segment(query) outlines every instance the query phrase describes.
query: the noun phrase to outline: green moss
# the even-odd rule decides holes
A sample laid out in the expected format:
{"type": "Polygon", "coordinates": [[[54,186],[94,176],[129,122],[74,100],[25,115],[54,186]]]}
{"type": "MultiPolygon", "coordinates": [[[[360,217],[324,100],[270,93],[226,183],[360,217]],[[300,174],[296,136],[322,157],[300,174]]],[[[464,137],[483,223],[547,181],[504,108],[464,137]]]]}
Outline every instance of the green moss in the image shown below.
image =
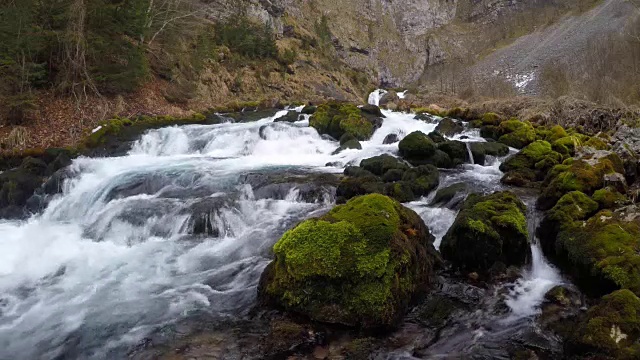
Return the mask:
{"type": "Polygon", "coordinates": [[[419,131],[417,131],[408,135],[399,142],[399,154],[405,159],[417,165],[423,161],[434,154],[436,150],[436,145],[427,135],[419,131]]]}
{"type": "Polygon", "coordinates": [[[536,140],[536,133],[531,123],[527,121],[520,121],[516,119],[500,122],[499,129],[501,135],[498,139],[498,141],[511,147],[521,149],[536,140]]]}
{"type": "Polygon", "coordinates": [[[263,276],[267,284],[261,284],[261,291],[285,308],[308,315],[314,320],[368,327],[390,326],[395,323],[406,309],[412,296],[425,288],[433,259],[425,256],[435,250],[428,249],[433,239],[419,216],[388,197],[376,194],[354,198],[344,205],[336,207],[323,217],[305,221],[283,235],[274,247],[275,259],[263,276]]]}
{"type": "Polygon", "coordinates": [[[524,263],[529,254],[527,224],[525,215],[526,209],[525,205],[511,192],[499,192],[486,196],[482,196],[475,194],[470,195],[465,202],[453,225],[444,237],[441,246],[441,251],[444,257],[450,260],[458,267],[471,271],[486,272],[498,261],[508,265],[520,265],[524,263]]]}
{"type": "Polygon", "coordinates": [[[598,203],[601,209],[613,209],[626,202],[627,198],[614,189],[609,187],[595,191],[593,195],[593,199],[598,203]]]}
{"type": "Polygon", "coordinates": [[[359,166],[375,175],[379,176],[383,176],[387,171],[394,169],[398,169],[404,171],[410,167],[398,159],[390,155],[386,154],[362,160],[359,166]]]}
{"type": "Polygon", "coordinates": [[[577,222],[562,229],[556,240],[556,247],[561,253],[565,253],[575,275],[582,284],[593,284],[595,288],[590,288],[591,291],[602,291],[611,286],[630,289],[637,294],[640,293],[640,256],[638,252],[640,248],[640,227],[636,222],[623,220],[618,214],[605,210],[600,212],[583,223],[577,222]]]}
{"type": "Polygon", "coordinates": [[[549,170],[562,162],[562,155],[552,150],[551,144],[546,141],[537,141],[530,144],[518,153],[510,157],[501,164],[500,170],[508,174],[504,179],[508,183],[515,184],[513,180],[519,173],[521,178],[523,174],[527,174],[526,179],[531,177],[531,181],[539,181],[543,180],[549,170]],[[532,178],[529,174],[533,174],[532,178]]]}
{"type": "Polygon", "coordinates": [[[606,150],[610,149],[610,146],[604,141],[600,138],[595,136],[591,137],[588,141],[584,143],[584,146],[595,148],[597,150],[606,150]]]}
{"type": "Polygon", "coordinates": [[[336,139],[340,139],[344,134],[348,134],[361,141],[368,140],[375,130],[374,124],[362,115],[362,111],[356,105],[333,102],[318,106],[315,112],[310,119],[310,126],[314,128],[321,134],[327,134],[336,139]]]}
{"type": "Polygon", "coordinates": [[[581,324],[578,330],[579,342],[583,347],[583,351],[595,352],[618,359],[637,359],[640,355],[640,348],[637,343],[640,336],[640,299],[630,291],[624,290],[619,290],[603,297],[599,304],[589,309],[586,319],[581,324]]]}
{"type": "Polygon", "coordinates": [[[543,185],[543,191],[537,202],[538,209],[546,210],[552,208],[559,199],[565,194],[572,191],[579,191],[589,195],[593,194],[597,190],[604,186],[604,175],[614,171],[612,162],[605,158],[600,160],[594,167],[584,160],[575,160],[570,164],[564,165],[557,165],[551,169],[543,185]]]}
{"type": "Polygon", "coordinates": [[[501,118],[498,114],[490,112],[483,114],[482,119],[481,117],[482,125],[497,125],[501,122],[501,118]]]}
{"type": "Polygon", "coordinates": [[[553,144],[553,148],[563,149],[567,149],[568,154],[572,156],[575,155],[577,149],[582,146],[581,139],[577,136],[567,136],[556,140],[553,144]]]}

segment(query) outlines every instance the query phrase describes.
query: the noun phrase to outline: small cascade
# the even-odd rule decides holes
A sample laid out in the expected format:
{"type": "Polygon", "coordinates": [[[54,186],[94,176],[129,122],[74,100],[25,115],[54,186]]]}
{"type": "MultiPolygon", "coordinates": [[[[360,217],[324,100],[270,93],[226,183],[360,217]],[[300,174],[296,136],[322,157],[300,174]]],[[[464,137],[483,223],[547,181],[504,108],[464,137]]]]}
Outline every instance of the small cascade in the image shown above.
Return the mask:
{"type": "Polygon", "coordinates": [[[382,89],[378,89],[374,91],[369,95],[368,102],[369,104],[379,106],[382,96],[386,94],[388,92],[387,91],[382,89]]]}
{"type": "Polygon", "coordinates": [[[548,262],[544,256],[536,234],[536,230],[539,223],[540,213],[536,210],[534,201],[527,201],[528,212],[527,216],[532,256],[530,268],[525,271],[522,278],[518,280],[509,295],[506,301],[507,305],[511,308],[512,312],[510,319],[525,317],[534,315],[538,313],[540,304],[543,302],[545,294],[554,286],[562,284],[563,280],[558,270],[548,262]]]}
{"type": "Polygon", "coordinates": [[[465,142],[466,147],[470,161],[470,162],[472,165],[475,164],[474,158],[471,149],[470,144],[469,142],[465,142]]]}

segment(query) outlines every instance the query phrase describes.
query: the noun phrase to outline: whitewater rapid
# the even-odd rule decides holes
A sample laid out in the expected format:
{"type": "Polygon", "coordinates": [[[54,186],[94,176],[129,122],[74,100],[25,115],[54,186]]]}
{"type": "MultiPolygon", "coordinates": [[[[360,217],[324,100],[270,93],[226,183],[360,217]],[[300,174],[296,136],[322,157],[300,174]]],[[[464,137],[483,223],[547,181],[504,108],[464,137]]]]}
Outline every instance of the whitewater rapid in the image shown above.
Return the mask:
{"type": "MultiPolygon", "coordinates": [[[[362,142],[362,150],[346,150],[333,155],[339,143],[321,136],[308,125],[308,115],[296,123],[274,122],[284,111],[252,123],[175,126],[149,131],[136,141],[126,156],[101,158],[77,158],[67,170],[69,174],[61,193],[52,199],[45,210],[24,221],[0,221],[0,358],[51,359],[58,357],[102,359],[121,358],[125,352],[152,331],[202,311],[215,319],[245,316],[255,303],[256,288],[261,272],[270,260],[272,246],[283,233],[298,221],[328,210],[335,201],[327,194],[323,201],[305,202],[294,187],[283,199],[256,198],[251,184],[241,181],[246,174],[291,171],[310,173],[340,173],[345,166],[359,164],[360,160],[382,154],[397,154],[398,144],[383,144],[384,137],[392,133],[401,138],[414,131],[432,132],[439,118],[430,123],[413,119],[414,115],[383,110],[384,122],[369,141],[362,142]],[[219,232],[215,235],[193,235],[194,210],[204,205],[208,210],[207,219],[219,232]]],[[[500,189],[499,158],[486,166],[466,164],[461,169],[443,172],[440,188],[459,182],[471,182],[476,190],[488,192],[500,189]]],[[[542,300],[535,261],[533,270],[522,280],[520,290],[514,290],[509,304],[516,313],[528,316],[542,300]]],[[[429,206],[430,197],[407,205],[420,214],[436,237],[436,247],[457,215],[453,210],[429,206]]],[[[483,141],[476,131],[468,131],[462,141],[483,141]]],[[[378,103],[383,91],[371,94],[370,103],[378,103]]],[[[548,265],[540,254],[540,264],[548,265]]]]}

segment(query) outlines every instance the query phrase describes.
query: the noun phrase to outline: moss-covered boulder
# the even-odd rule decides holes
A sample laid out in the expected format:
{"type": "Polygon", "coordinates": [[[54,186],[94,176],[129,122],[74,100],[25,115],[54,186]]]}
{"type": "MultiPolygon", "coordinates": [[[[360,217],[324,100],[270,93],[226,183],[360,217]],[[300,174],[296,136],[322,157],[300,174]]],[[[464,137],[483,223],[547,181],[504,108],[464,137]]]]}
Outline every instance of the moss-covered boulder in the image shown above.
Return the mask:
{"type": "Polygon", "coordinates": [[[317,106],[311,105],[307,105],[305,106],[304,106],[301,112],[303,114],[310,115],[314,114],[317,110],[317,106]]]}
{"type": "Polygon", "coordinates": [[[433,131],[427,135],[435,144],[438,144],[446,142],[447,140],[444,136],[436,131],[433,131]]]}
{"type": "Polygon", "coordinates": [[[555,166],[561,164],[563,160],[563,156],[557,152],[553,151],[550,143],[546,141],[537,141],[530,144],[516,154],[505,160],[500,166],[500,170],[506,173],[501,182],[512,185],[523,186],[518,182],[513,182],[514,178],[522,177],[532,181],[543,181],[549,170],[555,166]],[[530,173],[534,177],[531,179],[530,173]]]}
{"type": "Polygon", "coordinates": [[[384,116],[379,107],[375,105],[369,104],[365,104],[367,105],[363,105],[360,109],[365,113],[370,114],[376,116],[380,118],[383,118],[384,116]]]}
{"type": "MultiPolygon", "coordinates": [[[[604,210],[599,212],[585,221],[567,221],[567,218],[576,218],[578,215],[564,214],[557,214],[558,219],[561,215],[565,219],[555,240],[553,252],[548,250],[549,246],[545,246],[545,250],[559,266],[572,275],[578,285],[590,294],[601,295],[617,289],[628,289],[640,295],[640,225],[635,217],[637,209],[629,212],[604,210]]],[[[598,205],[593,201],[586,210],[591,210],[598,205]]],[[[553,240],[552,238],[542,237],[543,244],[553,240]]],[[[572,210],[567,208],[564,212],[572,210]]],[[[584,209],[581,214],[585,213],[584,209]]]]}
{"type": "Polygon", "coordinates": [[[305,221],[284,234],[274,247],[275,258],[263,272],[258,290],[259,298],[263,303],[278,306],[290,311],[304,315],[316,321],[366,328],[387,328],[395,326],[401,319],[414,298],[428,290],[433,266],[439,260],[432,244],[434,239],[420,217],[414,212],[386,196],[373,194],[355,198],[344,205],[338,206],[322,217],[305,221]]]}
{"type": "Polygon", "coordinates": [[[354,139],[347,141],[340,145],[333,153],[334,155],[340,153],[345,150],[350,149],[360,150],[362,149],[362,145],[361,144],[358,140],[354,139]]]}
{"type": "Polygon", "coordinates": [[[607,187],[595,191],[592,197],[599,205],[600,209],[614,209],[619,207],[628,201],[627,197],[619,192],[613,187],[607,187]]]}
{"type": "Polygon", "coordinates": [[[543,248],[551,256],[555,255],[555,240],[560,230],[569,229],[576,226],[576,221],[583,221],[597,212],[600,205],[582,192],[574,191],[566,194],[561,198],[553,208],[546,213],[537,231],[539,237],[543,248]]]}
{"type": "Polygon", "coordinates": [[[576,154],[576,150],[582,146],[583,137],[577,134],[566,136],[552,142],[553,150],[564,154],[565,152],[569,155],[573,156],[576,154]]]}
{"type": "Polygon", "coordinates": [[[442,165],[434,164],[433,165],[444,168],[453,168],[461,164],[467,163],[471,161],[469,157],[469,152],[467,146],[464,142],[452,140],[453,141],[446,141],[437,145],[437,149],[443,152],[447,155],[451,162],[442,165]]]}
{"type": "Polygon", "coordinates": [[[360,164],[361,168],[368,171],[377,176],[382,176],[388,171],[394,169],[398,169],[403,171],[408,169],[410,167],[397,158],[390,155],[385,154],[382,155],[362,160],[360,164]]]}
{"type": "Polygon", "coordinates": [[[526,121],[521,121],[513,119],[500,123],[499,127],[499,131],[501,135],[497,140],[502,143],[514,148],[521,149],[536,140],[536,134],[532,124],[526,121]]]}
{"type": "Polygon", "coordinates": [[[523,265],[530,256],[525,205],[512,192],[498,192],[493,194],[484,196],[476,194],[469,195],[455,221],[452,226],[443,238],[440,250],[444,258],[451,261],[457,267],[470,272],[488,273],[490,269],[499,263],[507,266],[514,265],[523,265]]]}
{"type": "Polygon", "coordinates": [[[429,165],[422,165],[407,170],[403,175],[402,181],[409,183],[414,194],[417,197],[426,196],[439,186],[439,171],[435,166],[429,165]]]}
{"type": "Polygon", "coordinates": [[[536,135],[537,140],[543,140],[548,142],[552,144],[559,139],[568,136],[567,132],[561,125],[556,125],[551,127],[543,126],[539,126],[535,127],[536,135]]]}
{"type": "Polygon", "coordinates": [[[575,337],[572,344],[577,353],[584,355],[588,354],[591,359],[640,359],[640,299],[633,293],[627,290],[619,290],[603,297],[600,302],[589,310],[585,319],[580,324],[575,333],[575,337]]]}
{"type": "Polygon", "coordinates": [[[501,143],[495,142],[470,142],[469,147],[475,164],[485,165],[487,156],[502,157],[508,155],[510,150],[508,146],[501,143]]]}
{"type": "Polygon", "coordinates": [[[438,124],[435,129],[435,131],[443,135],[450,137],[463,132],[464,128],[460,122],[450,118],[443,118],[438,124]]]}
{"type": "Polygon", "coordinates": [[[542,210],[547,210],[553,207],[560,198],[565,194],[572,191],[579,191],[591,196],[595,191],[604,187],[604,175],[616,172],[614,162],[606,156],[595,161],[583,160],[583,159],[566,162],[560,165],[557,165],[550,170],[542,185],[543,190],[537,202],[537,207],[542,210]]]}
{"type": "Polygon", "coordinates": [[[408,135],[399,142],[399,152],[400,156],[414,165],[423,165],[427,159],[433,156],[437,150],[436,145],[427,135],[420,131],[416,131],[408,135]]]}
{"type": "Polygon", "coordinates": [[[364,116],[363,111],[354,105],[341,103],[328,103],[319,106],[314,114],[310,117],[310,126],[314,128],[321,134],[326,134],[336,139],[340,139],[346,133],[361,141],[368,140],[381,123],[364,116]]]}

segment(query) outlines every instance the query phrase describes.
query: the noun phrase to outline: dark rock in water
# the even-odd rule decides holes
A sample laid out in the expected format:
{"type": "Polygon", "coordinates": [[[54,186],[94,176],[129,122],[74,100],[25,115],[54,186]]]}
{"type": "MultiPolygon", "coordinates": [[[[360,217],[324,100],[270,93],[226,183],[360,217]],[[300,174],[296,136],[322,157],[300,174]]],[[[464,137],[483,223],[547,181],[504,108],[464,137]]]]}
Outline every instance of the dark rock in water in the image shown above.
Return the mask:
{"type": "Polygon", "coordinates": [[[414,119],[416,120],[423,121],[429,123],[435,123],[437,122],[436,118],[432,115],[428,113],[419,113],[415,115],[414,119]]]}
{"type": "Polygon", "coordinates": [[[434,155],[436,151],[436,145],[427,135],[419,131],[416,131],[406,136],[399,144],[399,150],[400,156],[414,165],[420,165],[424,164],[425,159],[434,155]]]}
{"type": "Polygon", "coordinates": [[[219,237],[225,229],[220,229],[215,222],[216,215],[222,208],[231,206],[230,198],[225,197],[211,197],[202,199],[195,203],[185,210],[190,216],[189,222],[187,224],[187,228],[190,234],[197,235],[203,235],[209,237],[219,237]]]}
{"type": "Polygon", "coordinates": [[[283,200],[295,190],[299,199],[305,202],[312,203],[321,202],[327,199],[333,199],[335,196],[336,187],[339,181],[335,175],[322,173],[314,174],[310,174],[290,172],[276,172],[272,173],[250,173],[242,176],[238,182],[251,185],[255,199],[266,199],[283,200]]]}
{"type": "Polygon", "coordinates": [[[347,149],[352,149],[361,150],[362,146],[358,140],[353,139],[348,141],[347,141],[332,153],[333,155],[338,154],[343,151],[347,149]]]}
{"type": "Polygon", "coordinates": [[[355,177],[347,177],[341,181],[336,190],[337,202],[340,203],[344,203],[348,200],[355,197],[374,193],[383,194],[384,192],[384,184],[379,177],[377,177],[372,174],[368,176],[362,174],[361,176],[355,177]]]}
{"type": "Polygon", "coordinates": [[[346,133],[342,135],[339,140],[340,145],[342,145],[350,141],[357,140],[353,135],[349,133],[346,133]]]}
{"type": "Polygon", "coordinates": [[[436,127],[435,131],[443,135],[450,137],[460,133],[464,131],[464,128],[461,122],[455,120],[450,118],[445,118],[440,121],[436,127]]]}
{"type": "Polygon", "coordinates": [[[396,169],[405,170],[410,167],[404,163],[400,160],[390,155],[385,154],[371,158],[362,160],[360,164],[360,167],[372,173],[377,176],[382,176],[388,171],[392,169],[396,169]]]}
{"type": "Polygon", "coordinates": [[[369,114],[374,115],[380,118],[384,118],[385,117],[378,106],[370,104],[366,104],[361,107],[362,111],[369,114]]]}
{"type": "Polygon", "coordinates": [[[0,209],[2,209],[0,216],[8,218],[23,218],[25,211],[21,208],[26,205],[27,201],[42,184],[47,174],[47,165],[44,161],[30,157],[25,159],[19,167],[0,173],[0,209]]]}
{"type": "Polygon", "coordinates": [[[284,319],[282,320],[276,320],[271,323],[270,330],[266,336],[262,340],[262,350],[266,358],[285,358],[293,353],[302,352],[310,352],[318,342],[313,331],[299,324],[284,319]]]}
{"type": "Polygon", "coordinates": [[[427,291],[433,275],[433,265],[439,263],[439,258],[432,244],[434,239],[422,220],[416,213],[384,195],[373,194],[353,199],[344,205],[336,207],[323,217],[305,221],[283,235],[274,247],[275,259],[263,272],[258,289],[258,298],[262,304],[276,305],[288,311],[305,315],[315,321],[372,329],[395,328],[412,302],[427,291]]]}
{"type": "Polygon", "coordinates": [[[410,202],[416,199],[416,196],[413,192],[413,188],[411,183],[403,181],[399,181],[392,183],[387,183],[384,185],[383,194],[384,194],[402,203],[410,202]]]}
{"type": "Polygon", "coordinates": [[[402,180],[409,183],[415,196],[418,197],[426,196],[439,185],[439,172],[437,168],[431,165],[424,165],[409,169],[404,174],[402,180]]]}
{"type": "Polygon", "coordinates": [[[503,144],[496,142],[470,142],[469,145],[473,158],[475,164],[481,165],[485,165],[487,156],[501,157],[509,154],[509,147],[503,144]]]}
{"type": "Polygon", "coordinates": [[[287,122],[291,123],[296,122],[299,120],[300,115],[297,111],[291,110],[293,111],[289,111],[284,115],[274,120],[274,122],[287,122]]]}
{"type": "Polygon", "coordinates": [[[311,115],[315,113],[317,109],[317,107],[312,105],[305,105],[301,112],[302,114],[311,115]]]}
{"type": "Polygon", "coordinates": [[[245,109],[244,111],[236,112],[232,113],[224,114],[224,116],[232,119],[236,122],[244,123],[257,121],[265,118],[274,116],[279,110],[277,109],[261,109],[257,110],[249,109],[245,109]]]}
{"type": "Polygon", "coordinates": [[[446,142],[447,140],[446,138],[436,131],[434,131],[428,134],[428,135],[431,140],[435,143],[437,144],[446,142]]]}
{"type": "Polygon", "coordinates": [[[399,141],[398,135],[396,134],[389,134],[384,138],[383,143],[384,144],[386,145],[395,143],[399,141]]]}
{"type": "Polygon", "coordinates": [[[266,133],[266,131],[269,126],[269,124],[264,124],[266,125],[262,125],[259,129],[259,137],[263,140],[267,140],[266,133]]]}
{"type": "Polygon", "coordinates": [[[467,149],[467,145],[463,142],[453,140],[444,142],[437,145],[438,150],[442,151],[447,154],[451,161],[447,166],[441,166],[447,168],[452,168],[457,166],[472,161],[469,158],[469,153],[467,149]]]}
{"type": "Polygon", "coordinates": [[[530,257],[525,205],[512,192],[498,192],[491,195],[484,196],[476,194],[469,195],[455,221],[452,226],[443,238],[440,249],[444,258],[449,260],[457,267],[469,272],[477,272],[481,274],[487,274],[496,263],[519,266],[524,264],[530,257]]]}
{"type": "Polygon", "coordinates": [[[461,205],[465,198],[467,194],[468,186],[464,183],[457,183],[438,190],[430,205],[433,206],[444,206],[451,209],[457,209],[461,205]]]}
{"type": "Polygon", "coordinates": [[[403,177],[405,172],[405,169],[395,168],[387,171],[382,177],[382,181],[386,183],[395,182],[402,180],[403,177]]]}

